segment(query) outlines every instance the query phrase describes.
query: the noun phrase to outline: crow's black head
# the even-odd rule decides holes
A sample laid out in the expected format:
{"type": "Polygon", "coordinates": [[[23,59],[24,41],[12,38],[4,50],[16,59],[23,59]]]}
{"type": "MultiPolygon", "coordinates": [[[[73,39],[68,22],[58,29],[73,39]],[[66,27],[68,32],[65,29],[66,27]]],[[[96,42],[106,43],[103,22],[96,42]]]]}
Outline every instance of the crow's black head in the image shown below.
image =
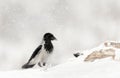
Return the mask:
{"type": "Polygon", "coordinates": [[[45,33],[44,38],[43,36],[44,40],[56,40],[56,39],[53,34],[49,33],[45,33]]]}

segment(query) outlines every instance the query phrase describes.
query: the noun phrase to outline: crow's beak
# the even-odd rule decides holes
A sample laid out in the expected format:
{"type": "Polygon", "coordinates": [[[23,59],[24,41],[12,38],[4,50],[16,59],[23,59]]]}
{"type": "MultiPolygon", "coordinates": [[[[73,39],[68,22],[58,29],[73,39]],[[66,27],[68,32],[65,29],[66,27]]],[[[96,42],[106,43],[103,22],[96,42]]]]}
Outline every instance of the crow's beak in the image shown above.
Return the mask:
{"type": "Polygon", "coordinates": [[[56,40],[58,39],[54,37],[54,40],[56,40]]]}

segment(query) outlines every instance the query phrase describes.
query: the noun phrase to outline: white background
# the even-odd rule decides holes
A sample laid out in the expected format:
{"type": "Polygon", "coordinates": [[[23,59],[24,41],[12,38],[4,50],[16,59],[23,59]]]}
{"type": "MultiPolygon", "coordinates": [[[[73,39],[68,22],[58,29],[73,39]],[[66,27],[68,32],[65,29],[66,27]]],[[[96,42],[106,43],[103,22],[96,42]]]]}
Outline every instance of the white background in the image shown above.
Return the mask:
{"type": "Polygon", "coordinates": [[[23,64],[27,62],[28,59],[36,47],[40,44],[42,37],[46,32],[50,32],[54,34],[58,40],[54,41],[55,49],[53,56],[50,61],[55,64],[58,64],[62,62],[66,59],[72,56],[72,53],[76,53],[75,52],[93,48],[93,47],[97,46],[103,42],[108,40],[112,40],[119,41],[120,37],[119,28],[120,30],[120,0],[0,0],[0,70],[7,70],[20,69],[20,68],[23,64]]]}

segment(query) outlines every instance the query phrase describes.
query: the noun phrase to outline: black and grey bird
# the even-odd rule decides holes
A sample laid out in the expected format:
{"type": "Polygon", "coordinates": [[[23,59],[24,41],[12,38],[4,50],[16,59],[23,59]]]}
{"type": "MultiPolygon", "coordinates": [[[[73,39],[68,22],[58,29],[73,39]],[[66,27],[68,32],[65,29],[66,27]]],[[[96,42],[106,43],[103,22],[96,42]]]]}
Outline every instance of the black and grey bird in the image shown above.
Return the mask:
{"type": "Polygon", "coordinates": [[[22,66],[23,69],[31,68],[37,64],[41,67],[44,66],[45,66],[47,60],[49,56],[49,54],[50,56],[53,51],[54,47],[52,43],[53,40],[56,40],[55,36],[51,33],[46,33],[43,37],[43,39],[41,43],[35,50],[30,58],[27,63],[22,66]]]}

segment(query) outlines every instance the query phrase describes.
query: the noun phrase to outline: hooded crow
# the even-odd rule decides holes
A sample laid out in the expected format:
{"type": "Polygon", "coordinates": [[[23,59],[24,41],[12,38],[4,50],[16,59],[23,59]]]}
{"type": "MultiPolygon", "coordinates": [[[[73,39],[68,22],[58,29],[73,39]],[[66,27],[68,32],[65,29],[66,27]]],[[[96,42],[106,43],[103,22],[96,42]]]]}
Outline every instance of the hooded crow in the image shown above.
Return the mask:
{"type": "Polygon", "coordinates": [[[43,37],[43,39],[41,43],[35,50],[30,58],[27,63],[22,66],[23,69],[31,68],[37,64],[41,67],[44,66],[45,66],[47,60],[49,56],[53,51],[54,47],[51,41],[54,40],[56,40],[55,36],[53,34],[49,33],[45,33],[43,37]]]}

